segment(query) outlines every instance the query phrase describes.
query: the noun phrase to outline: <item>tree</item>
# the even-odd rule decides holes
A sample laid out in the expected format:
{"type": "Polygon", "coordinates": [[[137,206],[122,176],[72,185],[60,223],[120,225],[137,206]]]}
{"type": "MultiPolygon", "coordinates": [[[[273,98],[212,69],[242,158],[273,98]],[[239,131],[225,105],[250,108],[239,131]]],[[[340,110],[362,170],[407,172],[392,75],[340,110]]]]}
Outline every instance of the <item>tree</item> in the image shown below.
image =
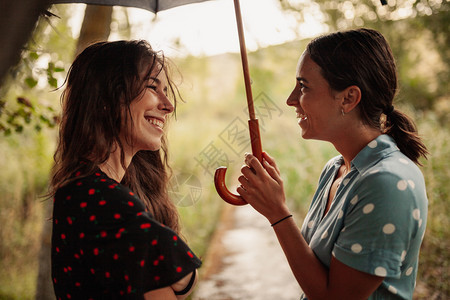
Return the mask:
{"type": "Polygon", "coordinates": [[[49,4],[49,0],[23,0],[19,1],[0,1],[0,43],[2,46],[2,50],[0,53],[0,87],[9,69],[19,61],[21,50],[29,39],[39,17],[45,11],[49,4]]]}

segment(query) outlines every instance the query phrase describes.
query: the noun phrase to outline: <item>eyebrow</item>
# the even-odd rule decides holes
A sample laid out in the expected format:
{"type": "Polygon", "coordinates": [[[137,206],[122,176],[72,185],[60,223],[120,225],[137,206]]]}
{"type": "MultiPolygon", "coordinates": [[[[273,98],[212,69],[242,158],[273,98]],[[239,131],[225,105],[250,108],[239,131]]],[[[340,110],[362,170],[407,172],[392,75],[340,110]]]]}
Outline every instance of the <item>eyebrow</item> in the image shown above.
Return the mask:
{"type": "Polygon", "coordinates": [[[306,83],[308,83],[308,80],[304,79],[306,78],[300,77],[296,77],[297,82],[298,81],[302,81],[306,83]]]}
{"type": "Polygon", "coordinates": [[[153,77],[149,77],[149,80],[153,80],[151,81],[158,83],[156,84],[161,84],[161,81],[157,78],[153,77]]]}

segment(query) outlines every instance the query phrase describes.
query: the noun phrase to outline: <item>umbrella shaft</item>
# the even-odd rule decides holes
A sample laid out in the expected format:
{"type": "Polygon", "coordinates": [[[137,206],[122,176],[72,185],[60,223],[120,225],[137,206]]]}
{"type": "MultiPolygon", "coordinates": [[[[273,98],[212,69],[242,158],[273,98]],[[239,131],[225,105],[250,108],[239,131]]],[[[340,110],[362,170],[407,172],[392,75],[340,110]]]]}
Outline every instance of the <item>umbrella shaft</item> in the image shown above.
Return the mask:
{"type": "Polygon", "coordinates": [[[246,90],[247,101],[249,113],[249,120],[256,120],[251,87],[251,86],[246,48],[242,19],[239,0],[234,0],[235,12],[238,31],[240,47],[241,59],[243,68],[245,88],[246,90]]]}

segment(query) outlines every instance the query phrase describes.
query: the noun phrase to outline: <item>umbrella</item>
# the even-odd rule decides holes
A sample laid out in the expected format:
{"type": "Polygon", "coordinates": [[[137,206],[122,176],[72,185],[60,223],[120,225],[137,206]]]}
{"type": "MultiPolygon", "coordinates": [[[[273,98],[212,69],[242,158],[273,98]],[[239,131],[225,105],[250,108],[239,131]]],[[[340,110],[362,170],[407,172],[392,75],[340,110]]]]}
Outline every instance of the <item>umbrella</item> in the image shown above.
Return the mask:
{"type": "Polygon", "coordinates": [[[175,7],[193,3],[197,3],[206,1],[208,0],[161,0],[163,1],[156,0],[54,0],[49,2],[56,4],[57,3],[83,3],[96,5],[119,6],[133,7],[145,9],[155,13],[175,7]]]}
{"type": "MultiPolygon", "coordinates": [[[[248,63],[241,12],[239,0],[234,0],[235,12],[239,38],[241,59],[243,68],[245,88],[249,115],[249,129],[252,152],[261,162],[262,159],[262,150],[259,127],[258,120],[255,115],[248,63]]],[[[166,0],[162,1],[156,0],[51,0],[50,3],[82,3],[100,5],[115,5],[141,8],[156,13],[163,10],[192,3],[203,2],[207,0],[166,0]]],[[[214,181],[216,189],[220,197],[227,202],[234,205],[243,205],[247,204],[240,196],[230,192],[226,186],[225,181],[226,167],[220,167],[215,171],[214,181]]]]}

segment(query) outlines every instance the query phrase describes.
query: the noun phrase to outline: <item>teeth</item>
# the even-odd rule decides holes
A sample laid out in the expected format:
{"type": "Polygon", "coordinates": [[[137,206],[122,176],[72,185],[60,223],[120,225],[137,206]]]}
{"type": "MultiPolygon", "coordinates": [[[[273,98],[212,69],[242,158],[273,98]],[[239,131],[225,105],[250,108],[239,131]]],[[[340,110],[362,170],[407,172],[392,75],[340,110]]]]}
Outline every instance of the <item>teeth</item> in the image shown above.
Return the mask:
{"type": "Polygon", "coordinates": [[[162,121],[152,118],[146,118],[146,119],[148,122],[161,128],[163,128],[164,124],[162,121]]]}
{"type": "Polygon", "coordinates": [[[297,118],[305,120],[307,120],[307,116],[305,114],[297,113],[297,118]]]}

